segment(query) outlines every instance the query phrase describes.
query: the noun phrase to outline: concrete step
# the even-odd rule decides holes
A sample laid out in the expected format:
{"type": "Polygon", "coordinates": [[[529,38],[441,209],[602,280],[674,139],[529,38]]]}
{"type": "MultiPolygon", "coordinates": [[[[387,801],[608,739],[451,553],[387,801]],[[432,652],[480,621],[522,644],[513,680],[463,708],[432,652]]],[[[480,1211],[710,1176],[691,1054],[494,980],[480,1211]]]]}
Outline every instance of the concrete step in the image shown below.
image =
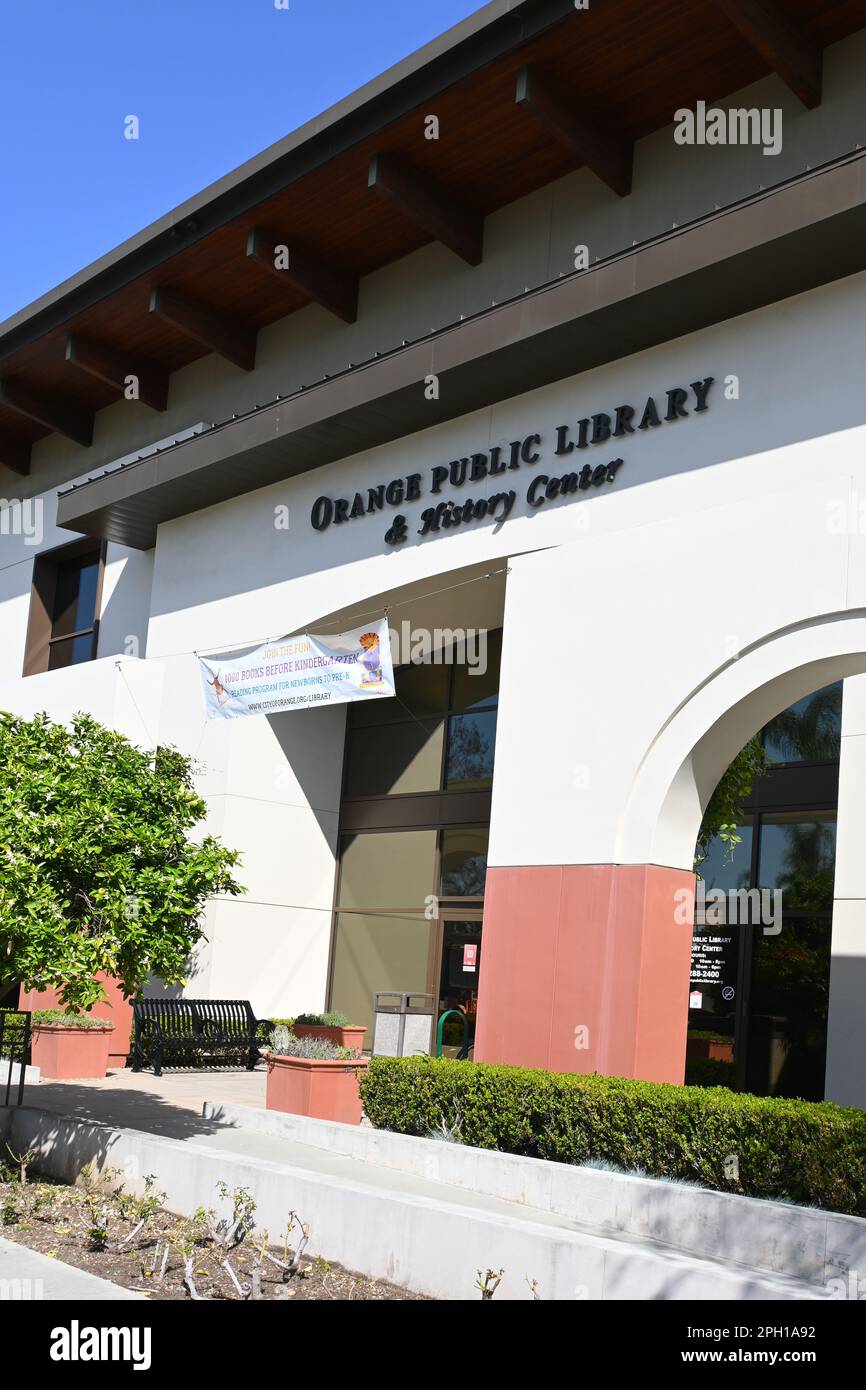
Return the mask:
{"type": "Polygon", "coordinates": [[[40,1148],[42,1166],[56,1176],[72,1180],[87,1162],[119,1168],[134,1182],[153,1172],[172,1210],[187,1216],[203,1205],[220,1207],[216,1184],[248,1188],[256,1198],[258,1226],[277,1238],[284,1232],[288,1212],[293,1209],[311,1227],[310,1251],[362,1273],[441,1299],[477,1299],[475,1281],[479,1270],[505,1270],[497,1298],[530,1299],[533,1279],[543,1300],[799,1300],[825,1297],[823,1290],[802,1280],[690,1255],[643,1236],[607,1233],[561,1215],[276,1135],[218,1125],[205,1119],[186,1139],[171,1139],[25,1108],[7,1112],[12,1143],[40,1148]]]}

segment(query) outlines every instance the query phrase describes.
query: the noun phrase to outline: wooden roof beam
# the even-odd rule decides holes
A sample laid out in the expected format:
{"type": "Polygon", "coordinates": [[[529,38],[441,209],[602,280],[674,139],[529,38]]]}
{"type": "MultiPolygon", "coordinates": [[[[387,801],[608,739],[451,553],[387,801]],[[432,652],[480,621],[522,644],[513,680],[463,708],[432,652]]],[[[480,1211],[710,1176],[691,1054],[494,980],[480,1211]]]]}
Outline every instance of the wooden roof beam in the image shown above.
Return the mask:
{"type": "Polygon", "coordinates": [[[30,464],[31,444],[11,439],[7,436],[1,436],[0,441],[0,464],[22,476],[27,476],[30,471],[30,464]]]}
{"type": "Polygon", "coordinates": [[[150,292],[149,311],[162,321],[169,324],[210,351],[214,352],[246,371],[252,371],[255,365],[257,331],[254,327],[181,296],[174,291],[158,286],[150,292]]]}
{"type": "Polygon", "coordinates": [[[287,241],[271,236],[260,228],[252,228],[248,234],[246,252],[248,258],[256,264],[348,323],[354,323],[357,318],[359,284],[358,277],[341,271],[294,247],[287,241]]]}
{"type": "Polygon", "coordinates": [[[53,396],[49,399],[33,392],[21,382],[0,378],[0,405],[48,429],[62,434],[73,441],[84,446],[91,445],[93,433],[93,412],[81,410],[53,396]]]}
{"type": "Polygon", "coordinates": [[[451,194],[443,189],[426,173],[420,174],[401,158],[390,154],[380,154],[373,157],[369,167],[368,187],[386,197],[417,224],[472,266],[480,264],[483,257],[483,241],[484,219],[458,202],[451,194]]]}
{"type": "Polygon", "coordinates": [[[77,334],[68,336],[65,351],[65,359],[86,375],[112,387],[123,396],[130,387],[130,378],[135,377],[137,382],[136,395],[131,399],[139,399],[156,411],[166,411],[169,378],[167,373],[156,367],[139,361],[130,361],[115,350],[107,348],[93,341],[83,339],[77,334]]]}
{"type": "Polygon", "coordinates": [[[796,20],[782,12],[775,0],[714,0],[744,37],[761,55],[808,109],[816,108],[821,103],[823,54],[796,20]]]}
{"type": "Polygon", "coordinates": [[[633,142],[607,131],[577,105],[571,96],[556,80],[532,67],[526,67],[518,75],[515,100],[517,104],[530,113],[562,143],[570,149],[577,163],[588,167],[620,197],[628,196],[632,186],[633,142]]]}

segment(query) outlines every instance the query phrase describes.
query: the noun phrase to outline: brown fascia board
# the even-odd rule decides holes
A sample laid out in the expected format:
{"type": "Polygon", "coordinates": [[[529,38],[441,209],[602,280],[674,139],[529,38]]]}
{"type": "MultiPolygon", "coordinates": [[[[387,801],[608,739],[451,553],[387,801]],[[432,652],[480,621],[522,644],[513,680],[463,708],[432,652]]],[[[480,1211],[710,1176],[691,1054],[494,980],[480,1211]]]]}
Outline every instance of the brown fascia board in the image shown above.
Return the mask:
{"type": "Polygon", "coordinates": [[[422,430],[428,427],[866,269],[866,154],[859,154],[755,197],[584,272],[570,276],[379,359],[137,462],[60,492],[57,524],[71,530],[144,550],[154,546],[158,524],[422,430]],[[439,401],[426,400],[423,379],[433,372],[440,380],[439,401]]]}
{"type": "Polygon", "coordinates": [[[244,215],[298,179],[415,109],[424,101],[574,15],[574,0],[495,0],[219,180],[0,324],[0,361],[49,332],[67,323],[72,317],[138,277],[160,267],[181,249],[189,246],[236,217],[244,215]]]}

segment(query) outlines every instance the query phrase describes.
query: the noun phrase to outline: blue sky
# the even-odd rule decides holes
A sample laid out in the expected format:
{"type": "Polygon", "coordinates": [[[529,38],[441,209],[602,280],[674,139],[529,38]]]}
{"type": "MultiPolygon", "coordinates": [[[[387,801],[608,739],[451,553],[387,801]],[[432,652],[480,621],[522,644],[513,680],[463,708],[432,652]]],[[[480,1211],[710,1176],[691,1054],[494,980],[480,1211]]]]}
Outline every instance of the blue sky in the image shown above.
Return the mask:
{"type": "Polygon", "coordinates": [[[289,10],[276,10],[274,0],[4,0],[0,54],[0,121],[4,192],[0,208],[0,319],[6,318],[161,215],[477,9],[481,0],[289,0],[289,10]],[[140,117],[140,140],[124,139],[124,120],[129,114],[140,117]]]}

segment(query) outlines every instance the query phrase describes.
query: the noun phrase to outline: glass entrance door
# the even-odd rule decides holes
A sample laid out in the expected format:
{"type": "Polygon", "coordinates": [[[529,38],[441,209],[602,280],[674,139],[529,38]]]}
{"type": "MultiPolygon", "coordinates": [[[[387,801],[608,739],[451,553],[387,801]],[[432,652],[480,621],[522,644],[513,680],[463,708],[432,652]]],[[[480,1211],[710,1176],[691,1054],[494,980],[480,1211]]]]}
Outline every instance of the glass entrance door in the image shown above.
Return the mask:
{"type": "Polygon", "coordinates": [[[479,979],[481,964],[482,920],[481,913],[443,911],[440,917],[437,1022],[447,1011],[456,1011],[444,1022],[442,1055],[456,1057],[460,1053],[466,1038],[470,1052],[474,1045],[479,979]]]}

